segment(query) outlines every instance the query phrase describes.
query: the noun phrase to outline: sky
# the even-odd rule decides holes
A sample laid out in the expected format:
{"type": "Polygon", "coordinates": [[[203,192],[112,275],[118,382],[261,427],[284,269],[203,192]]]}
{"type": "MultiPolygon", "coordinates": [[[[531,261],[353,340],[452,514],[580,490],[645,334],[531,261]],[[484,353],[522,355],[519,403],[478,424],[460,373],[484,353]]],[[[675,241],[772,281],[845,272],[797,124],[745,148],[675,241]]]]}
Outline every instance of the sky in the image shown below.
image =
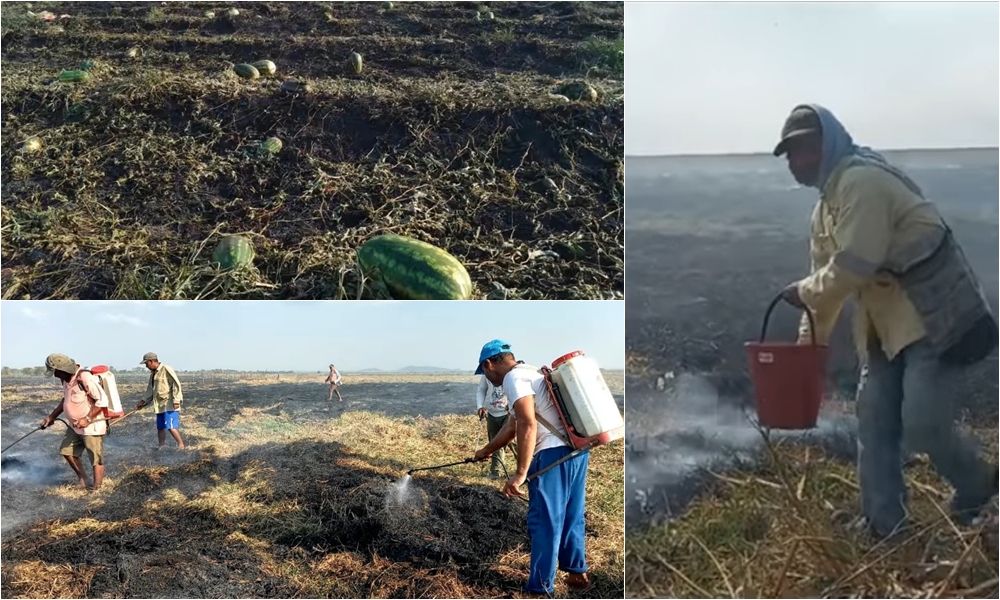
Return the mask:
{"type": "Polygon", "coordinates": [[[662,3],[626,2],[626,155],[757,153],[772,151],[786,116],[797,103],[816,103],[826,106],[843,122],[857,143],[882,149],[998,146],[1000,123],[1000,51],[998,2],[893,2],[871,3],[839,2],[735,2],[662,3]]]}
{"type": "Polygon", "coordinates": [[[511,343],[516,357],[536,366],[548,365],[562,355],[581,349],[604,369],[624,369],[624,303],[619,301],[509,301],[505,302],[277,301],[3,301],[0,305],[0,365],[16,368],[44,365],[45,356],[58,351],[86,366],[105,364],[119,369],[137,367],[144,352],[155,351],[163,362],[179,370],[217,369],[295,371],[323,371],[332,362],[343,372],[371,368],[390,370],[411,366],[433,366],[474,372],[482,345],[497,337],[511,343]]]}

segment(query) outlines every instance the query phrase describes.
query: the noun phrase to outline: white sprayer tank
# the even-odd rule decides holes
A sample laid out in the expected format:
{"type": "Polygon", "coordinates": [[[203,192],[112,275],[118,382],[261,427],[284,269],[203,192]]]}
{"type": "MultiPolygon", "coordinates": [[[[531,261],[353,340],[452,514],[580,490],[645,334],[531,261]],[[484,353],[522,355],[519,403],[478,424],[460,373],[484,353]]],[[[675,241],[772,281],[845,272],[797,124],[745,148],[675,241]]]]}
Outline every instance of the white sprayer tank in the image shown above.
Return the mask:
{"type": "Polygon", "coordinates": [[[551,379],[553,383],[557,386],[567,413],[578,435],[584,438],[599,438],[599,443],[603,444],[624,437],[624,423],[622,415],[596,361],[577,351],[561,357],[552,363],[551,379]]]}

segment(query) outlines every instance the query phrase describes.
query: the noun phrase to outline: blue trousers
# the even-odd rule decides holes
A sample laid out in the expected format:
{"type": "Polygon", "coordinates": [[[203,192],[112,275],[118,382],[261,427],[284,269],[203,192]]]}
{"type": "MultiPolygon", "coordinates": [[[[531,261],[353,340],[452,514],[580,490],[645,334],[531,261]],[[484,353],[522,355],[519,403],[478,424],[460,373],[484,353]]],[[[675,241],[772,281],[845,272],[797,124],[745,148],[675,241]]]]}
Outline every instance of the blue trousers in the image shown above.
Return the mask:
{"type": "MultiPolygon", "coordinates": [[[[585,493],[589,456],[589,451],[570,459],[528,483],[529,499],[527,522],[531,550],[529,578],[524,590],[530,593],[553,593],[557,568],[568,573],[584,573],[588,570],[585,555],[585,493]]],[[[536,454],[528,470],[529,476],[572,452],[568,446],[544,449],[536,454]]]]}
{"type": "Polygon", "coordinates": [[[997,492],[995,471],[977,454],[977,446],[954,426],[955,390],[964,370],[940,363],[927,341],[920,341],[906,348],[890,362],[877,344],[869,345],[869,357],[859,385],[857,408],[858,424],[858,468],[863,513],[876,534],[886,536],[906,523],[906,491],[902,469],[902,452],[925,452],[939,474],[956,489],[951,508],[958,513],[976,512],[997,492]]]}

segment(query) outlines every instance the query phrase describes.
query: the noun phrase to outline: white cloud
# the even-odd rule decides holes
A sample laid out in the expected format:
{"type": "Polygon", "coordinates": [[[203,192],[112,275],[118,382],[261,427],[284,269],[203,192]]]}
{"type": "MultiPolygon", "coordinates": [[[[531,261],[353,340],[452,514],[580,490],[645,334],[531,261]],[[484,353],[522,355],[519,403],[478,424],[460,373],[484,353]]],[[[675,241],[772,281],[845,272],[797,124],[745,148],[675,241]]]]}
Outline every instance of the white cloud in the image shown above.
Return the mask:
{"type": "Polygon", "coordinates": [[[38,321],[44,320],[46,317],[45,313],[39,310],[28,307],[22,307],[21,311],[24,316],[30,319],[38,321]]]}
{"type": "Polygon", "coordinates": [[[149,323],[146,321],[137,317],[126,315],[119,313],[102,313],[99,318],[104,321],[117,324],[124,324],[141,328],[149,327],[149,323]]]}

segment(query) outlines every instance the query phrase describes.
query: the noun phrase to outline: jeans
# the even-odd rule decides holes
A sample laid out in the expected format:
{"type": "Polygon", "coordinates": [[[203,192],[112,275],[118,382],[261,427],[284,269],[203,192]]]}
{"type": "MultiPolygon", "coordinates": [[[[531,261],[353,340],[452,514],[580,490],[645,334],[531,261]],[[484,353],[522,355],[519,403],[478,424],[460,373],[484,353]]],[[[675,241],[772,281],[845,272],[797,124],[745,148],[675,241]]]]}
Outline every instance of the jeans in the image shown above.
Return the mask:
{"type": "MultiPolygon", "coordinates": [[[[584,453],[564,462],[528,483],[529,501],[527,516],[527,526],[530,538],[530,572],[528,581],[524,589],[530,593],[553,593],[557,566],[560,570],[570,573],[585,573],[588,569],[585,556],[585,498],[587,471],[589,464],[589,453],[584,453]]],[[[572,452],[568,445],[539,451],[534,457],[528,472],[529,476],[572,452]]]]}
{"type": "Polygon", "coordinates": [[[935,469],[955,490],[952,509],[959,512],[976,512],[996,493],[994,469],[981,459],[973,442],[961,434],[954,423],[956,385],[963,374],[963,369],[941,363],[926,339],[908,346],[890,362],[877,344],[869,346],[869,356],[859,383],[857,408],[858,426],[858,469],[863,513],[875,535],[886,536],[906,523],[906,491],[902,469],[902,451],[926,453],[935,469]]]}

